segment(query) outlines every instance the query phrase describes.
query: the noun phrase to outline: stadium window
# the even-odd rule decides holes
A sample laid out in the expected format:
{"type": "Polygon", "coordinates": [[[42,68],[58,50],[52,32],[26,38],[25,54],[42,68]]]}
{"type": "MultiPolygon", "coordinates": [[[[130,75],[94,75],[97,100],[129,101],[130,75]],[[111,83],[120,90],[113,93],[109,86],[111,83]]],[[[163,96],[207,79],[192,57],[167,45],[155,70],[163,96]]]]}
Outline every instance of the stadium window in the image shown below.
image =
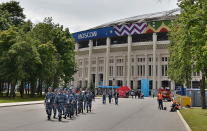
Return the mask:
{"type": "Polygon", "coordinates": [[[111,59],[110,58],[109,63],[113,63],[114,61],[115,60],[111,59]]]}
{"type": "Polygon", "coordinates": [[[137,69],[137,75],[140,76],[140,66],[138,64],[137,69]]]}
{"type": "Polygon", "coordinates": [[[113,81],[111,80],[109,80],[109,86],[113,86],[113,81]]]}
{"type": "Polygon", "coordinates": [[[134,76],[134,66],[131,66],[131,76],[134,76]]]}
{"type": "Polygon", "coordinates": [[[152,76],[152,67],[153,69],[152,65],[148,65],[149,75],[150,76],[152,76]]]}
{"type": "Polygon", "coordinates": [[[117,63],[123,63],[123,59],[117,59],[117,63]]]}
{"type": "Polygon", "coordinates": [[[82,41],[80,42],[79,43],[79,49],[84,48],[90,47],[89,46],[89,41],[82,41]]]}
{"type": "Polygon", "coordinates": [[[141,64],[140,69],[140,76],[143,76],[143,66],[141,64]]]}
{"type": "Polygon", "coordinates": [[[132,57],[131,62],[134,62],[134,58],[133,59],[132,57]]]}
{"type": "Polygon", "coordinates": [[[138,34],[132,35],[132,42],[140,42],[153,41],[152,34],[153,33],[150,33],[146,34],[138,34]]]}
{"type": "Polygon", "coordinates": [[[165,57],[162,57],[162,61],[164,62],[165,61],[165,57]]]}
{"type": "Polygon", "coordinates": [[[131,84],[130,85],[132,90],[133,88],[133,80],[131,80],[131,84]]]}
{"type": "Polygon", "coordinates": [[[142,70],[143,68],[143,76],[145,76],[145,65],[141,65],[143,66],[142,70]]]}
{"type": "Polygon", "coordinates": [[[162,41],[169,40],[168,36],[168,32],[158,32],[157,35],[157,41],[162,41]]]}
{"type": "Polygon", "coordinates": [[[92,63],[93,65],[96,64],[96,60],[92,60],[92,63]]]}
{"type": "Polygon", "coordinates": [[[119,37],[111,37],[111,45],[116,44],[123,44],[127,43],[127,41],[128,37],[126,36],[121,36],[119,37]]]}
{"type": "Polygon", "coordinates": [[[93,46],[101,46],[106,45],[106,38],[101,38],[103,39],[94,39],[93,42],[93,46]]]}
{"type": "Polygon", "coordinates": [[[117,76],[123,76],[123,66],[117,66],[116,69],[117,72],[116,73],[117,76]]]}
{"type": "Polygon", "coordinates": [[[104,64],[104,60],[100,59],[98,62],[98,64],[104,64]]]}
{"type": "Polygon", "coordinates": [[[162,62],[167,62],[168,61],[168,57],[162,57],[162,62]]]}
{"type": "Polygon", "coordinates": [[[165,61],[167,62],[168,61],[168,57],[165,57],[165,61]]]}
{"type": "Polygon", "coordinates": [[[153,58],[152,60],[152,57],[147,58],[149,59],[149,62],[152,62],[153,58]]]}
{"type": "Polygon", "coordinates": [[[166,66],[165,64],[165,76],[168,76],[167,72],[168,68],[167,64],[166,66]]]}
{"type": "Polygon", "coordinates": [[[158,76],[158,66],[156,64],[156,76],[158,76]]]}
{"type": "Polygon", "coordinates": [[[162,76],[167,76],[167,74],[168,66],[166,65],[162,65],[162,76]]]}
{"type": "Polygon", "coordinates": [[[109,69],[109,76],[113,76],[113,66],[110,66],[109,69]]]}

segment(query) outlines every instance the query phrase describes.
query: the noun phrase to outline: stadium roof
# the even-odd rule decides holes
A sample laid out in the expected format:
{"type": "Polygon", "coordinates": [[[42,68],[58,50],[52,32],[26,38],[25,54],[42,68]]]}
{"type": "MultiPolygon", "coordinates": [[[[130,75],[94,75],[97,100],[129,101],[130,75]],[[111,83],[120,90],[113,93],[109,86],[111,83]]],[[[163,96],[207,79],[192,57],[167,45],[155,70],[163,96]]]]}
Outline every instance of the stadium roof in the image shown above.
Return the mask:
{"type": "Polygon", "coordinates": [[[172,10],[166,11],[153,13],[149,14],[145,14],[131,17],[126,18],[111,22],[100,25],[89,29],[88,30],[100,28],[112,26],[116,25],[120,25],[129,23],[133,23],[138,22],[136,23],[143,22],[153,21],[166,20],[170,20],[178,14],[180,14],[180,8],[177,8],[172,10]]]}

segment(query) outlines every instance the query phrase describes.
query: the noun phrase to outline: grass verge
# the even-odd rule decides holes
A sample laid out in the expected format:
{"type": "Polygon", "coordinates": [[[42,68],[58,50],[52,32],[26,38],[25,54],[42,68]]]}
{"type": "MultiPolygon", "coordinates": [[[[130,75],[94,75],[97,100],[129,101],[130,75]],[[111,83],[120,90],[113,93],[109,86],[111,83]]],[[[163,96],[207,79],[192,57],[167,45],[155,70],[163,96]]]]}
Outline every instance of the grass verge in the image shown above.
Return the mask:
{"type": "Polygon", "coordinates": [[[14,98],[2,97],[0,97],[0,103],[8,103],[21,102],[36,101],[44,100],[44,97],[32,97],[34,98],[26,97],[22,98],[18,96],[14,98]]]}
{"type": "Polygon", "coordinates": [[[186,121],[192,130],[193,131],[207,131],[207,111],[206,109],[196,108],[192,108],[190,109],[184,109],[180,110],[180,114],[181,113],[183,117],[186,121]]]}

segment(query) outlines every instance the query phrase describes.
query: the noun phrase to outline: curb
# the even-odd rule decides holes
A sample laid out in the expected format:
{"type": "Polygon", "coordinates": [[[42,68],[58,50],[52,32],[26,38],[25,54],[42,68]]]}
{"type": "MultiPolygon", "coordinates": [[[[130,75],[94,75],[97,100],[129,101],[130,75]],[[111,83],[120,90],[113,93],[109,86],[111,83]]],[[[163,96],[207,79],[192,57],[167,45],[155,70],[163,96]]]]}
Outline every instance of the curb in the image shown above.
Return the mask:
{"type": "Polygon", "coordinates": [[[0,108],[7,107],[20,106],[31,105],[40,104],[44,104],[44,101],[38,101],[34,102],[35,101],[31,102],[25,102],[11,103],[4,103],[0,104],[0,108]]]}
{"type": "Polygon", "coordinates": [[[177,113],[179,117],[184,125],[187,131],[192,131],[192,130],[185,120],[184,119],[179,110],[177,110],[177,113]]]}
{"type": "MultiPolygon", "coordinates": [[[[44,104],[44,101],[34,101],[30,102],[21,102],[7,103],[2,103],[0,104],[0,108],[7,107],[19,106],[32,105],[40,104],[44,104]]],[[[97,97],[94,99],[101,99],[101,97],[97,97]]]]}

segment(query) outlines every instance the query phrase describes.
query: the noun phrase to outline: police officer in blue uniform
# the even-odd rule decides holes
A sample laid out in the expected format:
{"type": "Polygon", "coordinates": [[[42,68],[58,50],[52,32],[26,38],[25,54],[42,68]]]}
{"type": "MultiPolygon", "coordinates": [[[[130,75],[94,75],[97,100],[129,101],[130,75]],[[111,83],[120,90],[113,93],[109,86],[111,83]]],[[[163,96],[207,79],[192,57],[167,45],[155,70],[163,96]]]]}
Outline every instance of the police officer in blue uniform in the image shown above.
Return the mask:
{"type": "Polygon", "coordinates": [[[63,90],[61,89],[59,89],[59,93],[58,94],[55,98],[55,104],[57,105],[58,113],[58,120],[61,121],[62,117],[62,116],[64,113],[64,108],[66,103],[67,97],[66,99],[66,95],[63,94],[63,90]]]}
{"type": "Polygon", "coordinates": [[[91,91],[87,91],[86,93],[86,97],[87,105],[86,104],[87,114],[89,110],[91,113],[92,103],[93,95],[91,91]]]}
{"type": "Polygon", "coordinates": [[[58,90],[56,88],[53,93],[53,105],[52,110],[53,108],[53,115],[54,113],[53,117],[55,120],[57,112],[57,107],[55,103],[55,97],[57,96],[58,92],[58,90]]]}
{"type": "Polygon", "coordinates": [[[66,98],[65,108],[64,113],[64,118],[66,119],[67,116],[69,116],[69,110],[70,102],[68,98],[69,94],[67,94],[69,93],[65,94],[66,98]]]}
{"type": "Polygon", "coordinates": [[[68,117],[72,118],[72,117],[74,114],[74,103],[75,99],[71,89],[70,89],[67,96],[67,111],[66,112],[68,113],[66,113],[68,117]]]}
{"type": "Polygon", "coordinates": [[[83,109],[86,110],[87,101],[86,96],[86,91],[83,91],[83,109]]]}
{"type": "Polygon", "coordinates": [[[45,102],[46,111],[48,119],[49,121],[51,118],[52,111],[53,105],[53,100],[54,102],[53,97],[52,88],[48,88],[48,92],[45,97],[45,101],[44,104],[45,102]]]}
{"type": "Polygon", "coordinates": [[[84,97],[83,92],[79,92],[81,93],[78,95],[78,113],[83,113],[83,105],[84,97]]]}
{"type": "Polygon", "coordinates": [[[75,91],[73,91],[74,100],[73,104],[74,112],[76,115],[77,117],[78,111],[77,107],[78,105],[78,101],[77,103],[78,97],[75,91]]]}
{"type": "Polygon", "coordinates": [[[108,92],[109,103],[111,103],[112,99],[112,95],[113,97],[112,92],[110,89],[108,92]]]}

